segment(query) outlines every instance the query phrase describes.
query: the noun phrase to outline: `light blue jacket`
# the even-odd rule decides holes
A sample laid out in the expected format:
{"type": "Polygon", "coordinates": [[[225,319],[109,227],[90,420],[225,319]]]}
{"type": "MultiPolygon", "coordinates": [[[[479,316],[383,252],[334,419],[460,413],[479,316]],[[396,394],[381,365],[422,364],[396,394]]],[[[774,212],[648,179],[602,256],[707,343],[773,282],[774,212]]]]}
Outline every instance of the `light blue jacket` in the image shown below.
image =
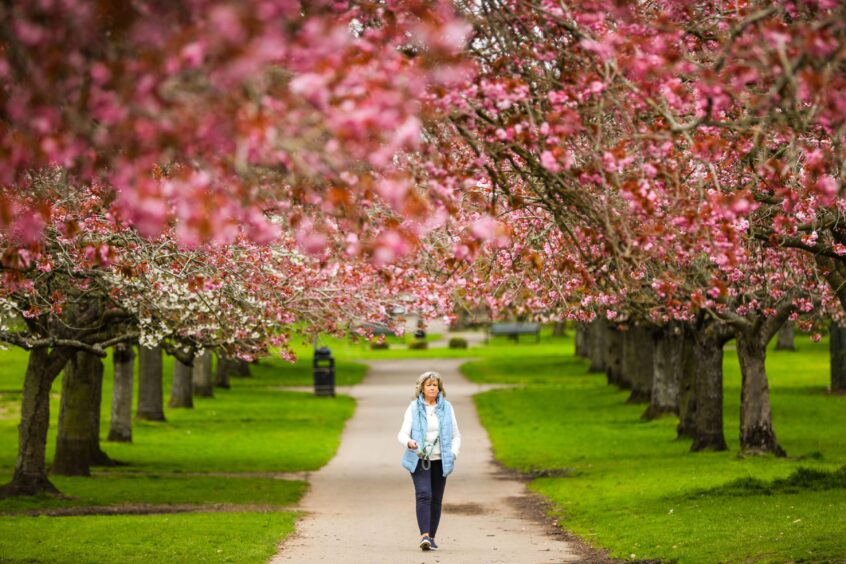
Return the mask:
{"type": "MultiPolygon", "coordinates": [[[[452,450],[453,430],[453,413],[451,404],[443,398],[443,394],[439,393],[435,410],[439,423],[439,441],[443,472],[443,476],[448,476],[453,470],[455,459],[455,455],[452,450]]],[[[422,394],[416,399],[416,409],[412,416],[412,423],[411,438],[416,441],[418,445],[424,445],[427,426],[427,417],[422,394]]],[[[416,450],[406,448],[400,464],[408,471],[413,473],[416,469],[419,460],[416,450]]]]}

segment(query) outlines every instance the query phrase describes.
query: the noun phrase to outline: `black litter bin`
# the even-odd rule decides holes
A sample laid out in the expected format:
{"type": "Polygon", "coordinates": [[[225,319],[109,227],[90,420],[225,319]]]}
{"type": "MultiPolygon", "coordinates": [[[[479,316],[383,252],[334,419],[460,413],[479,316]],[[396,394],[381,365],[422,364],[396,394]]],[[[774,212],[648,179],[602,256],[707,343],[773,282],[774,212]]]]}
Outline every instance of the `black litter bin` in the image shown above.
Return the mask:
{"type": "Polygon", "coordinates": [[[335,372],[334,359],[331,354],[331,350],[327,347],[315,348],[313,364],[315,396],[335,396],[335,372]]]}

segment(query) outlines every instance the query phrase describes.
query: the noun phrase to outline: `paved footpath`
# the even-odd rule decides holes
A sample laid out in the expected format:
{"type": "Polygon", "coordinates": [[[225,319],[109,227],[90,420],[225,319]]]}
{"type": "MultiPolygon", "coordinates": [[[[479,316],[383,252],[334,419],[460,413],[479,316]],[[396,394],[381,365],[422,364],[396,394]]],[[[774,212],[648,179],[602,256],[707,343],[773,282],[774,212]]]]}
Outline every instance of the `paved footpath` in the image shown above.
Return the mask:
{"type": "Polygon", "coordinates": [[[357,401],[356,413],[346,426],[337,455],[324,468],[310,475],[310,487],[299,508],[308,514],[298,523],[297,532],[284,543],[271,563],[343,562],[347,563],[542,563],[579,561],[575,548],[559,537],[549,534],[544,525],[520,513],[520,502],[527,494],[524,483],[503,476],[494,464],[489,439],[479,422],[471,396],[486,388],[467,382],[457,370],[463,360],[402,360],[373,362],[364,382],[349,391],[357,401]],[[437,538],[441,550],[424,552],[418,549],[413,486],[408,472],[399,466],[402,448],[396,440],[403,413],[411,398],[416,377],[425,370],[437,370],[444,378],[448,398],[454,406],[462,438],[462,448],[453,473],[447,481],[443,513],[437,538]]]}

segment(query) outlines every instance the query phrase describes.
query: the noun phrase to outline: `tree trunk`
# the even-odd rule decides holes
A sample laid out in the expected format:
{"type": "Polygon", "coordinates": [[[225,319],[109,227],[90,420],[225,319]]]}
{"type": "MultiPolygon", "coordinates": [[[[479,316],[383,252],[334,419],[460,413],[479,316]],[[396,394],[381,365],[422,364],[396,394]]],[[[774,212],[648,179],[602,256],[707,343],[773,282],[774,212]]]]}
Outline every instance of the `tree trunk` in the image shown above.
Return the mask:
{"type": "Polygon", "coordinates": [[[128,344],[120,344],[115,346],[113,350],[114,376],[113,396],[108,440],[118,442],[132,442],[132,402],[134,371],[134,353],[133,346],[128,344]]]}
{"type": "MultiPolygon", "coordinates": [[[[830,392],[839,393],[846,391],[846,328],[838,326],[836,322],[831,322],[830,327],[831,380],[830,392]]],[[[846,309],[846,262],[841,258],[836,259],[815,253],[814,258],[819,271],[823,274],[844,309],[846,309]]]]}
{"type": "Polygon", "coordinates": [[[779,456],[786,456],[785,452],[777,442],[772,423],[772,418],[768,387],[768,381],[765,366],[767,340],[760,330],[750,329],[737,332],[737,352],[740,364],[742,377],[740,420],[740,442],[741,450],[750,454],[773,453],[779,456]]]}
{"type": "Polygon", "coordinates": [[[563,337],[567,336],[566,327],[566,321],[556,321],[553,327],[552,336],[557,337],[563,337]]]}
{"type": "Polygon", "coordinates": [[[620,333],[620,338],[622,345],[622,352],[620,361],[619,384],[620,388],[632,390],[633,384],[633,380],[632,367],[636,361],[636,357],[638,352],[636,348],[636,342],[633,336],[634,327],[634,323],[628,323],[620,333]]]}
{"type": "Polygon", "coordinates": [[[591,362],[588,371],[594,373],[605,372],[606,368],[606,346],[607,322],[602,318],[597,316],[588,328],[588,348],[589,358],[591,362]]]}
{"type": "Polygon", "coordinates": [[[589,358],[588,333],[588,325],[581,323],[577,323],[575,329],[575,355],[584,358],[589,358]]]}
{"type": "Polygon", "coordinates": [[[148,348],[139,345],[139,370],[138,403],[136,415],[139,419],[154,421],[165,421],[163,405],[163,364],[161,347],[148,348]]]}
{"type": "Polygon", "coordinates": [[[655,342],[650,327],[643,325],[632,325],[624,338],[628,339],[627,345],[624,344],[623,372],[631,383],[631,394],[626,403],[636,404],[649,402],[651,397],[652,382],[654,373],[654,364],[655,342]]]}
{"type": "Polygon", "coordinates": [[[829,325],[830,333],[830,359],[831,381],[830,391],[834,393],[841,393],[846,392],[846,328],[842,327],[837,323],[833,321],[829,325]]]}
{"type": "Polygon", "coordinates": [[[606,334],[606,374],[609,385],[615,385],[622,388],[626,386],[622,373],[623,349],[623,334],[615,324],[609,324],[606,334]]]}
{"type": "Polygon", "coordinates": [[[89,476],[92,462],[91,437],[94,432],[93,425],[95,420],[92,414],[96,397],[95,384],[96,370],[102,370],[102,362],[96,363],[91,361],[93,355],[77,352],[65,368],[63,377],[55,456],[52,469],[53,474],[72,476],[89,476]]]}
{"type": "Polygon", "coordinates": [[[215,380],[214,385],[217,387],[228,389],[230,388],[230,375],[235,369],[235,363],[222,352],[217,352],[217,368],[215,372],[215,380]]]}
{"type": "Polygon", "coordinates": [[[242,359],[237,358],[231,360],[232,368],[231,375],[235,377],[243,377],[241,378],[251,377],[250,363],[242,359]]]}
{"type": "Polygon", "coordinates": [[[666,414],[678,414],[679,390],[683,366],[683,347],[684,343],[683,332],[679,326],[675,324],[661,328],[657,333],[655,343],[654,367],[650,400],[650,405],[643,415],[643,419],[648,420],[654,419],[666,414]]]}
{"type": "Polygon", "coordinates": [[[192,377],[193,368],[174,358],[173,369],[173,374],[169,406],[173,408],[193,408],[192,377]]]}
{"type": "Polygon", "coordinates": [[[212,355],[210,351],[206,350],[201,354],[196,356],[194,360],[192,375],[193,395],[196,397],[214,397],[213,387],[212,364],[212,355]]]}
{"type": "Polygon", "coordinates": [[[795,331],[793,322],[787,321],[780,329],[777,334],[777,340],[775,348],[777,350],[786,350],[795,351],[795,331]]]}
{"type": "Polygon", "coordinates": [[[727,450],[723,427],[723,346],[731,335],[730,329],[725,324],[709,318],[699,325],[695,334],[697,371],[695,382],[696,409],[695,414],[692,451],[720,451],[727,450]]]}
{"type": "Polygon", "coordinates": [[[831,288],[844,310],[846,310],[846,261],[841,257],[836,259],[816,252],[813,256],[817,266],[817,271],[825,277],[831,288]]]}
{"type": "Polygon", "coordinates": [[[682,367],[679,385],[679,422],[677,428],[677,438],[693,438],[695,431],[696,403],[696,378],[698,370],[696,347],[693,328],[687,325],[683,330],[682,361],[682,367]]]}
{"type": "Polygon", "coordinates": [[[12,482],[0,488],[0,499],[12,496],[46,493],[58,493],[58,489],[48,480],[46,468],[46,447],[50,416],[50,392],[53,382],[69,359],[72,352],[65,349],[55,349],[51,352],[44,346],[32,350],[29,355],[24,384],[19,431],[18,453],[12,482]]]}
{"type": "Polygon", "coordinates": [[[54,474],[73,476],[90,476],[90,466],[112,463],[111,459],[100,449],[99,440],[100,411],[102,395],[103,364],[100,358],[88,352],[77,352],[65,368],[63,380],[55,455],[52,470],[54,474]]]}
{"type": "MultiPolygon", "coordinates": [[[[93,377],[93,403],[90,413],[92,418],[92,422],[91,426],[92,432],[89,438],[89,443],[91,455],[92,465],[97,466],[113,466],[119,464],[110,458],[101,448],[100,441],[102,394],[103,375],[104,369],[103,363],[100,358],[95,356],[90,362],[95,366],[93,377]]],[[[78,353],[87,355],[89,353],[78,353]]]]}

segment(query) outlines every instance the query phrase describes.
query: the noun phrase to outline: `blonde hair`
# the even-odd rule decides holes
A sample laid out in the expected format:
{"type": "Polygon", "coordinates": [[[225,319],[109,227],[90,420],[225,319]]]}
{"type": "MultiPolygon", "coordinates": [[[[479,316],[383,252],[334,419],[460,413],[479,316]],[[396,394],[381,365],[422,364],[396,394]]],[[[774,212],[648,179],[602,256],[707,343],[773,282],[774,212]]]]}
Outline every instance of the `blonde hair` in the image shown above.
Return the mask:
{"type": "Polygon", "coordinates": [[[414,398],[419,397],[423,391],[423,387],[428,380],[433,379],[437,382],[439,390],[444,398],[446,394],[443,383],[443,379],[439,373],[434,371],[428,371],[421,374],[417,379],[415,386],[414,398]]]}

